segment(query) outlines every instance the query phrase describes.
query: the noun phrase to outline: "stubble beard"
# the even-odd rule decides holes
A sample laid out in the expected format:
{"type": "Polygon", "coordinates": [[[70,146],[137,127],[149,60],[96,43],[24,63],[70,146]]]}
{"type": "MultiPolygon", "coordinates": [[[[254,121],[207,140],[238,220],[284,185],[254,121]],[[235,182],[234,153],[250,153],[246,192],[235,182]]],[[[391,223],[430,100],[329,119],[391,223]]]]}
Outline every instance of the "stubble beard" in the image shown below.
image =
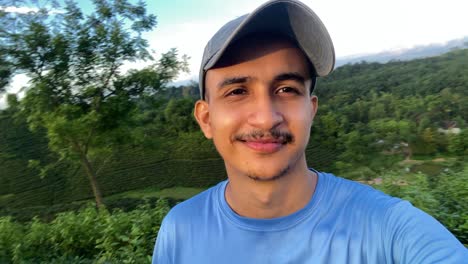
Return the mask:
{"type": "Polygon", "coordinates": [[[284,177],[290,171],[290,167],[288,164],[286,167],[281,170],[276,174],[270,177],[263,177],[253,172],[247,172],[247,176],[251,179],[255,181],[263,182],[267,182],[274,181],[278,180],[284,177]]]}

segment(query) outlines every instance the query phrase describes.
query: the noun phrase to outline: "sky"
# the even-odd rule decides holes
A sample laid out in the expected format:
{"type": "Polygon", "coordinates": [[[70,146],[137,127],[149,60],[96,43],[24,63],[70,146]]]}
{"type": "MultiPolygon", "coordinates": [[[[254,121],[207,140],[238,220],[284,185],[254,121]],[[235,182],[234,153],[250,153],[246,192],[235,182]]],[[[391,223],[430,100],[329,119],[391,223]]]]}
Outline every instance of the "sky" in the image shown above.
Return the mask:
{"type": "MultiPolygon", "coordinates": [[[[374,53],[436,43],[443,43],[450,40],[468,36],[468,0],[462,0],[323,0],[303,0],[321,19],[327,28],[334,43],[337,58],[353,55],[374,53]]],[[[191,75],[197,75],[204,47],[206,43],[215,32],[226,22],[239,16],[251,12],[266,0],[237,0],[233,1],[211,0],[156,0],[148,4],[148,8],[155,11],[158,18],[158,27],[148,36],[156,51],[176,47],[181,54],[188,54],[191,58],[190,63],[191,75]]]]}
{"type": "MultiPolygon", "coordinates": [[[[468,0],[462,0],[315,0],[303,0],[321,19],[327,28],[334,43],[337,58],[354,55],[375,53],[443,42],[468,36],[468,0]]],[[[153,13],[157,16],[158,25],[153,31],[145,34],[151,47],[158,55],[172,48],[177,48],[180,55],[185,54],[190,57],[189,64],[190,73],[180,75],[178,80],[194,79],[197,74],[205,44],[220,27],[230,20],[252,11],[267,0],[146,0],[148,12],[153,13]]],[[[28,81],[22,77],[17,77],[9,92],[14,92],[28,81]]],[[[92,10],[88,0],[77,1],[84,10],[92,10]]],[[[0,99],[0,107],[5,103],[0,99]]],[[[135,65],[126,65],[129,69],[135,65]]]]}

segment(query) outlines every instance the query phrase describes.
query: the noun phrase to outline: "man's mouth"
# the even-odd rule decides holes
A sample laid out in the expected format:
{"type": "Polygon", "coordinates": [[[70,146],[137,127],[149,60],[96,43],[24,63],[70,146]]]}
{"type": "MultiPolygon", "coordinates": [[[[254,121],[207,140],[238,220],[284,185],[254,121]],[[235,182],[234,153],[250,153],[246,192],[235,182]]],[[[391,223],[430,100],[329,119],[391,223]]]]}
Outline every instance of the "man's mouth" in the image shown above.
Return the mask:
{"type": "Polygon", "coordinates": [[[258,152],[267,154],[268,153],[272,153],[277,151],[281,149],[285,145],[292,142],[292,136],[289,132],[271,131],[270,133],[266,133],[255,131],[254,132],[247,134],[236,136],[236,140],[241,142],[251,149],[258,152]]]}
{"type": "Polygon", "coordinates": [[[258,151],[264,153],[272,153],[278,151],[284,144],[278,141],[272,141],[268,140],[266,141],[260,140],[262,141],[244,141],[244,144],[248,147],[256,151],[258,151]]]}

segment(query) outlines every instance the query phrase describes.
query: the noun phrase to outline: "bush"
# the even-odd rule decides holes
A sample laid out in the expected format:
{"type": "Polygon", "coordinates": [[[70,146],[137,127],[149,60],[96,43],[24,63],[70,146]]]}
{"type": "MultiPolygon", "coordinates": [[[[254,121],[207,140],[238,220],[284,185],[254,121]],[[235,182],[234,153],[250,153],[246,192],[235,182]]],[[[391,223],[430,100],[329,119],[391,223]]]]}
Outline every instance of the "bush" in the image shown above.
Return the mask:
{"type": "Polygon", "coordinates": [[[13,258],[14,251],[15,247],[11,245],[18,245],[20,242],[20,240],[24,235],[23,227],[20,224],[13,222],[11,217],[0,217],[0,263],[6,263],[13,258]]]}
{"type": "Polygon", "coordinates": [[[141,205],[135,210],[126,213],[119,209],[111,212],[104,208],[98,211],[92,204],[77,212],[67,212],[58,214],[54,220],[46,224],[37,218],[24,225],[16,223],[9,217],[0,217],[0,262],[5,263],[106,263],[110,262],[127,263],[141,263],[150,261],[156,236],[163,218],[169,210],[169,206],[167,200],[159,199],[154,207],[148,203],[141,205]]]}
{"type": "Polygon", "coordinates": [[[463,171],[444,174],[438,179],[434,189],[434,196],[439,200],[440,206],[434,216],[441,221],[460,241],[466,245],[468,245],[468,167],[467,165],[463,171]]]}
{"type": "Polygon", "coordinates": [[[428,181],[430,177],[422,173],[414,174],[404,174],[396,172],[391,172],[382,176],[383,180],[383,184],[374,186],[390,195],[410,201],[413,205],[423,210],[437,219],[464,244],[468,246],[468,165],[464,170],[456,172],[450,172],[431,177],[431,181],[428,181]]]}

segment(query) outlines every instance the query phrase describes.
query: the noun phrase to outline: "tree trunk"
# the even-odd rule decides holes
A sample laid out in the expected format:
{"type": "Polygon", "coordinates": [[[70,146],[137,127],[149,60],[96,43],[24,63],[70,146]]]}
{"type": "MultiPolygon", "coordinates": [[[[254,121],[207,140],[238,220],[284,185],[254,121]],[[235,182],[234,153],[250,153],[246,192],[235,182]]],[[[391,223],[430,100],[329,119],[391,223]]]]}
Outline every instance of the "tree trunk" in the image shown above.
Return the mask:
{"type": "Polygon", "coordinates": [[[104,205],[102,198],[101,192],[97,182],[96,175],[94,170],[86,155],[86,154],[81,153],[81,161],[82,165],[85,169],[89,179],[92,188],[96,203],[96,206],[98,209],[104,205]]]}
{"type": "Polygon", "coordinates": [[[410,144],[408,143],[409,144],[405,147],[404,151],[405,157],[406,160],[410,160],[412,157],[412,150],[410,144]]]}

